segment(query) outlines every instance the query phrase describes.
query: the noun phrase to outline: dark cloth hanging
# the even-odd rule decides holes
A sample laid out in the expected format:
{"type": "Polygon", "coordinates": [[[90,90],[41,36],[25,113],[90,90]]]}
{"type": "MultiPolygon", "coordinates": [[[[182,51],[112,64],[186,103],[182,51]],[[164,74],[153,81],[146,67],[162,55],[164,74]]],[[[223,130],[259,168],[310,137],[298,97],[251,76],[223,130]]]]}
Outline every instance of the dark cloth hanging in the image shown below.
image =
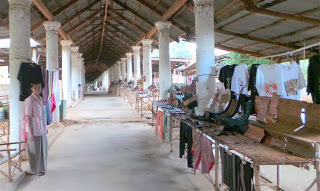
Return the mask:
{"type": "Polygon", "coordinates": [[[310,94],[310,92],[313,100],[313,103],[318,104],[320,104],[320,55],[315,55],[309,59],[308,74],[307,89],[307,93],[310,94]]]}
{"type": "Polygon", "coordinates": [[[249,83],[248,87],[248,91],[252,90],[251,91],[251,95],[250,98],[252,105],[252,111],[254,114],[255,108],[254,109],[255,98],[256,96],[260,96],[259,95],[256,88],[256,79],[257,69],[260,64],[253,64],[251,67],[250,72],[249,83]]]}
{"type": "Polygon", "coordinates": [[[251,164],[249,163],[243,164],[240,158],[237,156],[233,154],[229,155],[225,150],[224,148],[220,148],[221,161],[222,165],[222,182],[227,185],[230,189],[230,191],[255,191],[255,188],[253,182],[253,168],[251,168],[251,164]]]}
{"type": "Polygon", "coordinates": [[[19,100],[22,101],[23,101],[28,97],[32,94],[30,87],[31,83],[40,83],[43,89],[44,85],[44,83],[41,66],[38,65],[34,63],[28,62],[22,62],[20,68],[17,78],[20,82],[20,96],[19,100]]]}
{"type": "Polygon", "coordinates": [[[193,163],[192,148],[193,143],[192,132],[192,127],[190,126],[186,123],[182,121],[180,121],[180,157],[181,159],[185,152],[185,147],[187,143],[187,160],[188,166],[189,168],[193,168],[193,163]]]}
{"type": "Polygon", "coordinates": [[[221,68],[220,70],[219,77],[219,81],[224,83],[225,89],[231,89],[231,84],[232,78],[234,71],[234,70],[237,65],[235,64],[231,65],[227,65],[221,68]]]}

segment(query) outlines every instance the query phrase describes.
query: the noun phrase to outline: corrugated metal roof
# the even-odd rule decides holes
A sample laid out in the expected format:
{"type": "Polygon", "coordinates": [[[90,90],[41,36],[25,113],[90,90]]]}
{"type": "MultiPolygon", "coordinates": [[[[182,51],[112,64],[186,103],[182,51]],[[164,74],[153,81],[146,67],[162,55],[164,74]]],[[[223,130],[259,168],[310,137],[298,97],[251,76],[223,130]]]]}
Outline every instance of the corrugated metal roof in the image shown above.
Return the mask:
{"type": "MultiPolygon", "coordinates": [[[[224,49],[238,50],[253,55],[259,54],[266,55],[291,50],[296,47],[302,47],[320,40],[320,1],[316,0],[287,0],[283,1],[273,0],[251,0],[258,3],[252,5],[265,10],[264,12],[254,12],[240,0],[214,0],[215,28],[220,30],[215,33],[215,40],[218,47],[222,45],[224,49]],[[297,14],[307,17],[307,21],[295,19],[297,14]],[[284,16],[280,13],[287,13],[289,17],[284,16]],[[308,20],[308,18],[313,18],[313,20],[308,20]]],[[[160,20],[162,15],[177,1],[167,0],[113,0],[113,4],[108,6],[108,14],[106,39],[103,48],[104,53],[102,57],[103,61],[100,66],[109,67],[126,52],[130,51],[132,46],[154,27],[154,23],[160,20]]],[[[53,13],[58,13],[53,17],[64,25],[63,29],[81,49],[84,54],[88,71],[97,72],[89,67],[94,62],[97,55],[97,50],[100,44],[104,9],[100,6],[104,5],[105,0],[41,0],[46,8],[53,13]],[[95,12],[99,12],[101,20],[97,20],[98,17],[92,17],[95,12]]],[[[172,40],[176,40],[180,35],[187,32],[191,36],[190,40],[194,40],[195,28],[195,20],[193,10],[193,1],[189,1],[169,19],[175,24],[170,29],[170,36],[172,40]]],[[[32,36],[39,40],[43,40],[42,44],[45,45],[45,30],[41,23],[45,20],[45,16],[33,5],[31,11],[31,20],[32,36]]],[[[0,26],[8,26],[8,0],[2,0],[0,4],[0,26]]],[[[309,56],[313,53],[318,51],[317,47],[305,52],[309,56]]],[[[158,39],[157,32],[151,38],[158,39]]],[[[157,47],[158,43],[155,41],[152,46],[157,47]]]]}

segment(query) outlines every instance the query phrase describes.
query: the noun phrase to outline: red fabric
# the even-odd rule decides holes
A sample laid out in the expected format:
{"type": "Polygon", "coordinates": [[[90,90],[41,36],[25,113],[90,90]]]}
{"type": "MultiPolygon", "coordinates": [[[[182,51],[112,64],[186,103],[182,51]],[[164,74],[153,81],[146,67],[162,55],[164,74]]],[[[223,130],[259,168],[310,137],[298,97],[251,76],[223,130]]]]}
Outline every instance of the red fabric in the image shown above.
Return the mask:
{"type": "Polygon", "coordinates": [[[198,169],[201,161],[202,173],[206,174],[210,172],[212,169],[215,163],[214,157],[212,149],[212,142],[206,138],[204,137],[199,133],[195,131],[193,133],[193,140],[192,153],[194,161],[194,169],[198,169]]]}
{"type": "Polygon", "coordinates": [[[163,112],[158,110],[157,113],[156,120],[155,129],[155,133],[159,135],[160,139],[163,140],[163,112]]]}
{"type": "Polygon", "coordinates": [[[53,113],[53,112],[56,108],[56,103],[55,94],[52,94],[51,99],[50,97],[51,101],[51,113],[53,113]]]}

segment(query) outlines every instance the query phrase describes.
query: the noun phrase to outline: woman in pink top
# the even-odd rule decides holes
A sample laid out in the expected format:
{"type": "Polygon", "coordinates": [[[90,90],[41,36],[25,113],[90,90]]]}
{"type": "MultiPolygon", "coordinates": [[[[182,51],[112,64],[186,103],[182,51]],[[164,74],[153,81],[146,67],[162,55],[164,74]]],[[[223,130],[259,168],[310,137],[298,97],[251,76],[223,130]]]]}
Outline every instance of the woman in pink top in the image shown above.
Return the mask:
{"type": "Polygon", "coordinates": [[[31,84],[32,93],[25,101],[25,115],[27,118],[27,128],[26,128],[28,136],[27,137],[28,148],[28,152],[30,168],[30,173],[36,175],[40,176],[44,175],[47,169],[47,128],[46,121],[45,108],[43,99],[40,95],[41,91],[41,84],[31,84]]]}

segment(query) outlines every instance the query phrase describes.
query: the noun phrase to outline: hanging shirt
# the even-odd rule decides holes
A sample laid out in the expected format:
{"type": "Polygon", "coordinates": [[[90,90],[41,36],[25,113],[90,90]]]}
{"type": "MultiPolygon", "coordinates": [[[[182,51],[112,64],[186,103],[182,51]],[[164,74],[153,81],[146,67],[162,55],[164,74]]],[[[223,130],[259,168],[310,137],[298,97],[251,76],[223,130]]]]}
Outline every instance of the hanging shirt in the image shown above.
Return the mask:
{"type": "Polygon", "coordinates": [[[282,65],[282,71],[281,73],[284,81],[282,89],[284,92],[281,94],[283,95],[282,98],[284,98],[296,100],[301,100],[301,89],[305,88],[306,86],[306,81],[303,75],[302,71],[300,67],[296,62],[292,62],[289,66],[285,65],[282,65]]]}
{"type": "Polygon", "coordinates": [[[317,56],[314,56],[309,59],[308,74],[308,78],[307,91],[309,95],[311,93],[313,101],[313,103],[320,104],[320,55],[315,55],[317,56]]]}
{"type": "Polygon", "coordinates": [[[282,89],[284,81],[283,77],[281,76],[281,72],[283,67],[279,64],[275,64],[271,65],[261,65],[257,68],[256,85],[256,86],[259,96],[264,96],[271,97],[274,95],[278,95],[282,96],[286,94],[284,94],[282,89]]]}
{"type": "Polygon", "coordinates": [[[245,95],[249,94],[248,93],[248,89],[247,91],[248,85],[248,72],[246,64],[242,64],[240,65],[235,67],[234,70],[231,83],[231,91],[236,92],[234,93],[239,94],[241,93],[245,95]]]}
{"type": "Polygon", "coordinates": [[[41,66],[38,65],[33,63],[27,62],[22,62],[21,64],[17,78],[20,82],[20,96],[19,100],[22,101],[23,101],[28,97],[30,96],[32,92],[31,93],[30,87],[31,83],[37,83],[41,84],[42,88],[44,87],[44,83],[43,79],[41,66]]]}
{"type": "Polygon", "coordinates": [[[34,136],[38,136],[45,135],[47,131],[46,120],[46,116],[44,103],[42,97],[39,97],[35,95],[33,93],[25,100],[24,105],[25,103],[25,116],[29,117],[28,118],[28,121],[27,126],[28,124],[27,132],[30,132],[30,129],[34,130],[33,131],[34,136]]]}
{"type": "Polygon", "coordinates": [[[219,81],[224,83],[225,89],[231,89],[231,84],[232,78],[234,71],[234,70],[237,65],[233,64],[235,65],[228,65],[221,68],[219,75],[219,81]]]}

